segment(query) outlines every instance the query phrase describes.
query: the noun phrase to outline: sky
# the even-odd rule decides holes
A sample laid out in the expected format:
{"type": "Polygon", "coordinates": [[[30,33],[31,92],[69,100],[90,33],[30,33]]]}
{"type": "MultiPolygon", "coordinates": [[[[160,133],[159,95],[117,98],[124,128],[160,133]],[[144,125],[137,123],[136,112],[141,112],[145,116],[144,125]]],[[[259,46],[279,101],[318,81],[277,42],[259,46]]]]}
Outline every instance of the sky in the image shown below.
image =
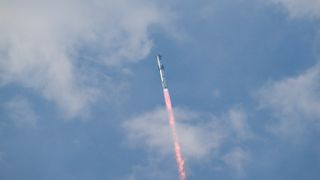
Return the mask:
{"type": "Polygon", "coordinates": [[[160,53],[162,57],[176,118],[178,135],[184,157],[188,180],[212,180],[265,179],[284,180],[318,179],[320,175],[320,89],[320,0],[204,0],[196,1],[184,0],[163,1],[153,0],[76,0],[38,1],[0,0],[0,180],[35,180],[103,180],[173,180],[178,178],[171,135],[155,58],[160,53]]]}

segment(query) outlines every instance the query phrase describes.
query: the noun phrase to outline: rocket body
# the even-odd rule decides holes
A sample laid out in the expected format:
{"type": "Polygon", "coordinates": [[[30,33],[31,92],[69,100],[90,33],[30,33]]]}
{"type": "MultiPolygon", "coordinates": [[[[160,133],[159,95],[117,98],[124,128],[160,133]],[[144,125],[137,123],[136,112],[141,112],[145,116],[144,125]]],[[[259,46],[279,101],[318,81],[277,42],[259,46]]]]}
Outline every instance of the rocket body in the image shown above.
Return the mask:
{"type": "Polygon", "coordinates": [[[157,55],[157,63],[160,75],[160,77],[163,89],[167,89],[168,88],[167,85],[164,72],[164,67],[162,63],[161,62],[161,56],[159,55],[157,55]]]}

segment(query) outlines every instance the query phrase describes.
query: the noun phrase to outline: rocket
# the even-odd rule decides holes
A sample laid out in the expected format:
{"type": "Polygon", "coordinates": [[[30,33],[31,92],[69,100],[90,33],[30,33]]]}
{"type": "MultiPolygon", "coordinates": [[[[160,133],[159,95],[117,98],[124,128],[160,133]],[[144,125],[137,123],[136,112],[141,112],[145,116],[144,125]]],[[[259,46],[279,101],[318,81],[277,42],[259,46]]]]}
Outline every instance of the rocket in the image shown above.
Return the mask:
{"type": "Polygon", "coordinates": [[[179,173],[180,180],[186,180],[186,174],[184,164],[184,159],[182,155],[181,148],[178,140],[178,136],[176,130],[175,123],[175,119],[172,105],[171,100],[169,93],[169,91],[166,83],[164,71],[164,67],[162,63],[161,62],[161,57],[162,56],[158,55],[156,57],[158,69],[160,74],[160,77],[163,89],[163,92],[165,103],[169,118],[169,123],[171,130],[173,139],[175,155],[179,173]]]}
{"type": "Polygon", "coordinates": [[[161,56],[159,55],[157,55],[156,60],[157,58],[157,63],[160,75],[160,77],[163,89],[167,89],[168,88],[167,85],[165,78],[164,69],[164,67],[162,63],[161,62],[161,56]]]}

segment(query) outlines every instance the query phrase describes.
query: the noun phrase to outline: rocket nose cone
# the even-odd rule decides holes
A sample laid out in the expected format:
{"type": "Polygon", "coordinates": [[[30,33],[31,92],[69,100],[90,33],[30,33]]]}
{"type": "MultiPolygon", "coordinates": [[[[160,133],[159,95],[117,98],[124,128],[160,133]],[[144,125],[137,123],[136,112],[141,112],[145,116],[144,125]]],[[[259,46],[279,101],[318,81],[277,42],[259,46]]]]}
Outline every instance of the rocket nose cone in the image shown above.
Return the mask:
{"type": "Polygon", "coordinates": [[[159,58],[157,56],[157,63],[159,70],[161,67],[161,62],[159,58]]]}

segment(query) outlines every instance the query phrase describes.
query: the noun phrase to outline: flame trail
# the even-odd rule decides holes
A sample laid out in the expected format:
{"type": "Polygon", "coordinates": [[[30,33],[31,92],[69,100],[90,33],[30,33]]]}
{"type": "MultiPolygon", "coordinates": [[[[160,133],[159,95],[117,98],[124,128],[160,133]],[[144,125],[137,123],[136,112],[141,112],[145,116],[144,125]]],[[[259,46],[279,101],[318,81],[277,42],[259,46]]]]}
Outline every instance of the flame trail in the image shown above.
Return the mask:
{"type": "Polygon", "coordinates": [[[186,180],[186,175],[184,165],[184,160],[182,155],[181,150],[178,139],[175,126],[175,119],[172,107],[171,100],[168,89],[166,88],[163,89],[165,102],[169,117],[169,122],[172,133],[174,143],[174,147],[176,159],[177,164],[179,171],[179,179],[182,180],[186,180]]]}

